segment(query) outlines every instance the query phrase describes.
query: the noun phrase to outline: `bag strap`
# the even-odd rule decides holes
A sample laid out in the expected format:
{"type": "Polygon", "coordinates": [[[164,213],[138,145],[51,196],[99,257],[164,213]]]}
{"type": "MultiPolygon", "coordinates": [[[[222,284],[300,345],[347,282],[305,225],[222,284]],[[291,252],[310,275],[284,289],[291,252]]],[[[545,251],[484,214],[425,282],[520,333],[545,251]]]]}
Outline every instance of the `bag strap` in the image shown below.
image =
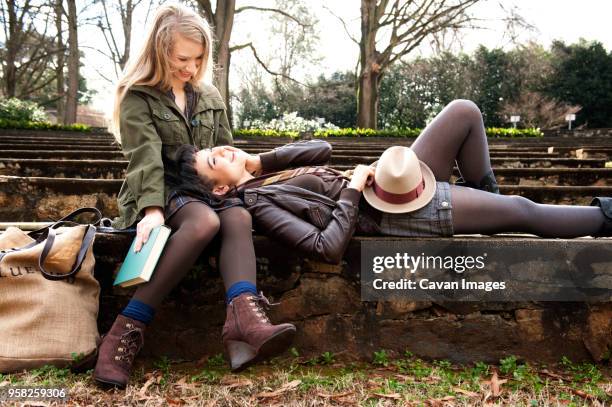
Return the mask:
{"type": "MultiPolygon", "coordinates": [[[[54,226],[59,222],[69,221],[73,221],[76,217],[84,213],[95,213],[95,221],[90,224],[96,226],[102,222],[103,218],[100,210],[94,207],[84,207],[76,210],[65,216],[57,221],[51,225],[46,226],[36,230],[29,232],[28,235],[32,237],[43,234],[46,230],[54,226]]],[[[73,225],[78,223],[73,222],[73,225]]]]}
{"type": "MultiPolygon", "coordinates": [[[[50,227],[48,230],[47,235],[43,249],[39,258],[39,268],[42,274],[46,279],[54,281],[67,279],[75,275],[80,269],[88,249],[92,243],[96,233],[96,228],[92,225],[87,225],[87,230],[84,234],[78,254],[70,272],[66,274],[57,274],[49,273],[44,267],[44,263],[48,255],[51,250],[56,236],[55,227],[50,227]]],[[[64,222],[57,222],[55,226],[64,224],[64,222]]]]}
{"type": "Polygon", "coordinates": [[[28,233],[29,236],[36,237],[34,241],[22,247],[0,250],[0,262],[8,254],[25,250],[35,246],[44,241],[45,243],[39,259],[39,268],[43,276],[47,279],[56,281],[69,278],[73,276],[79,271],[87,251],[95,236],[96,230],[95,226],[103,222],[102,214],[97,208],[91,207],[84,207],[76,210],[50,225],[28,233]],[[44,267],[44,263],[52,248],[55,239],[56,233],[55,229],[61,226],[76,226],[83,225],[71,220],[84,213],[93,213],[97,216],[95,222],[87,225],[87,230],[84,234],[78,254],[70,272],[66,274],[57,274],[49,273],[44,267]]]}

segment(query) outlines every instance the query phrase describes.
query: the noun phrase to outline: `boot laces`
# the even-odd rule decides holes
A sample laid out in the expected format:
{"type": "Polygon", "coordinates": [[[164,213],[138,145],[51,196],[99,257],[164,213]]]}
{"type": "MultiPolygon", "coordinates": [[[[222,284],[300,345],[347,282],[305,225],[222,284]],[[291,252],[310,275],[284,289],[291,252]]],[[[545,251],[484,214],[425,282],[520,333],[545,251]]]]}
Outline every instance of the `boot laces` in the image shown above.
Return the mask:
{"type": "Polygon", "coordinates": [[[265,312],[265,310],[273,306],[279,305],[281,303],[271,303],[263,294],[261,291],[259,295],[253,295],[249,297],[250,303],[252,307],[251,309],[255,312],[263,321],[272,324],[265,312]]]}
{"type": "MultiPolygon", "coordinates": [[[[143,345],[144,341],[144,336],[142,330],[139,328],[132,328],[121,335],[120,339],[120,343],[123,345],[118,348],[118,351],[123,354],[118,355],[118,358],[125,361],[128,365],[131,365],[136,355],[141,349],[143,345]]],[[[134,326],[130,324],[132,327],[134,326]]]]}

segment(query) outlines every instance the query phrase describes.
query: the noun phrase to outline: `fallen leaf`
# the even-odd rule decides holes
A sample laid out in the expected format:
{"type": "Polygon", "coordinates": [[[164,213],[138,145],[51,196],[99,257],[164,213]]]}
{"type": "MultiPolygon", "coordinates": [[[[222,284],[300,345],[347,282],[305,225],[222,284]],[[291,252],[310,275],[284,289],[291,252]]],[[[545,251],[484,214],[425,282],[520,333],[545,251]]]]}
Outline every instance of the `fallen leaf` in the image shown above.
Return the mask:
{"type": "Polygon", "coordinates": [[[220,382],[220,384],[225,386],[229,389],[240,387],[246,387],[251,386],[254,384],[251,380],[243,378],[232,376],[225,376],[220,382]]]}
{"type": "Polygon", "coordinates": [[[438,376],[432,375],[422,379],[421,381],[425,383],[437,383],[442,379],[438,376]]]}
{"type": "Polygon", "coordinates": [[[395,374],[394,376],[399,379],[409,382],[414,382],[414,378],[411,376],[400,374],[395,374]]]}
{"type": "Polygon", "coordinates": [[[551,372],[546,369],[543,369],[538,372],[540,373],[547,376],[561,380],[568,380],[570,379],[566,376],[561,375],[556,373],[551,372]]]}
{"type": "Polygon", "coordinates": [[[325,398],[329,398],[333,399],[342,398],[354,394],[354,391],[346,391],[348,392],[334,394],[318,393],[317,392],[317,396],[325,398]]]}
{"type": "Polygon", "coordinates": [[[176,399],[166,398],[166,401],[171,405],[183,405],[184,403],[183,401],[179,399],[179,400],[176,399]]]}
{"type": "Polygon", "coordinates": [[[148,389],[152,384],[156,382],[157,378],[156,376],[151,376],[145,383],[141,388],[138,393],[139,397],[142,397],[140,398],[146,397],[146,393],[148,389]]]}
{"type": "Polygon", "coordinates": [[[497,398],[501,393],[501,385],[507,382],[507,379],[503,379],[501,380],[498,378],[497,371],[494,371],[490,380],[484,383],[489,383],[491,387],[492,397],[497,398]]]}
{"type": "Polygon", "coordinates": [[[450,402],[455,400],[455,396],[445,396],[445,397],[437,399],[426,399],[425,404],[431,407],[441,407],[450,406],[454,405],[450,402]]]}
{"type": "Polygon", "coordinates": [[[571,388],[567,388],[570,392],[583,398],[589,400],[597,400],[597,397],[591,394],[585,392],[581,390],[571,388]]]}
{"type": "Polygon", "coordinates": [[[284,393],[292,390],[298,387],[302,382],[301,380],[294,380],[290,382],[289,382],[284,385],[279,389],[271,392],[262,392],[256,395],[257,398],[274,398],[279,396],[284,393]]]}
{"type": "Polygon", "coordinates": [[[401,399],[401,395],[398,393],[387,393],[389,394],[381,393],[373,393],[373,396],[390,399],[399,400],[401,399]]]}
{"type": "Polygon", "coordinates": [[[458,387],[453,387],[452,390],[458,393],[465,395],[469,397],[480,397],[480,394],[470,391],[462,389],[458,387]]]}

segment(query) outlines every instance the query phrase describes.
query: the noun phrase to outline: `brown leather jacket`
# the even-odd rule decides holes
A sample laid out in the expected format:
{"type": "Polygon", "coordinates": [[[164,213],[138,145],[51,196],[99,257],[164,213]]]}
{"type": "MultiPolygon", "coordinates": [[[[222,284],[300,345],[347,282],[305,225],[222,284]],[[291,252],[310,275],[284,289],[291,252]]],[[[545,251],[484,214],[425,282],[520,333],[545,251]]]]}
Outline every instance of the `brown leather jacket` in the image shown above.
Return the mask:
{"type": "MultiPolygon", "coordinates": [[[[245,206],[252,216],[257,231],[299,251],[304,255],[331,263],[339,263],[355,229],[358,218],[359,204],[361,193],[354,188],[346,188],[341,191],[339,199],[335,201],[328,197],[293,185],[278,184],[249,188],[248,184],[242,189],[245,206]]],[[[321,164],[330,158],[332,149],[330,144],[321,140],[313,140],[308,142],[292,143],[273,150],[273,155],[266,153],[261,155],[262,167],[266,173],[283,168],[321,164]]]]}

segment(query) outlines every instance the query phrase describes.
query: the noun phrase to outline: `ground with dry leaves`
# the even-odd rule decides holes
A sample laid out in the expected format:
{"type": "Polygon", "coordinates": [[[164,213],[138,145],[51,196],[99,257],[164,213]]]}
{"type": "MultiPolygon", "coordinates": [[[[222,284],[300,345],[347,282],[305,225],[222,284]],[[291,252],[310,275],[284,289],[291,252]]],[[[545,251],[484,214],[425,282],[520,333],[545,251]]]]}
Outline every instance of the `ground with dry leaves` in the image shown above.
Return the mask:
{"type": "Polygon", "coordinates": [[[221,355],[192,363],[164,359],[153,361],[138,361],[129,386],[125,391],[100,389],[92,383],[91,372],[75,374],[66,369],[47,367],[20,374],[0,375],[0,386],[61,386],[69,389],[69,402],[38,402],[25,405],[50,405],[93,406],[114,405],[171,406],[235,406],[258,405],[299,406],[355,405],[364,406],[478,406],[482,405],[541,406],[609,406],[612,402],[612,383],[611,368],[587,363],[573,363],[564,357],[554,366],[535,365],[522,362],[511,356],[494,365],[479,363],[469,366],[459,366],[443,360],[426,362],[408,353],[394,359],[384,350],[374,353],[372,363],[357,363],[337,360],[337,356],[329,352],[312,359],[301,358],[296,350],[292,349],[292,356],[274,360],[267,364],[254,367],[240,374],[230,374],[221,355]]]}

